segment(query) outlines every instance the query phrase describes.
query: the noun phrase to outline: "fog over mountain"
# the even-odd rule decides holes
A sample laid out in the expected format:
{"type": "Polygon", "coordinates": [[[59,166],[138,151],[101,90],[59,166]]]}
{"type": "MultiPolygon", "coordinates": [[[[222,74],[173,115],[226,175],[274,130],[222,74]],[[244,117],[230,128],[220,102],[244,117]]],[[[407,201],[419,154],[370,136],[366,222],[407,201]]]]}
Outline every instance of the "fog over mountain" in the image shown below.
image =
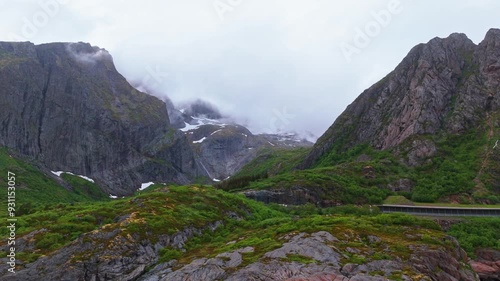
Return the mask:
{"type": "Polygon", "coordinates": [[[382,78],[394,68],[414,45],[427,41],[436,36],[445,37],[454,32],[464,32],[477,44],[488,29],[498,25],[499,2],[486,0],[476,1],[411,1],[381,0],[368,3],[359,1],[291,0],[258,1],[228,0],[149,1],[145,3],[118,0],[106,1],[33,0],[13,1],[0,0],[0,41],[31,41],[35,43],[84,41],[106,49],[112,54],[119,72],[135,85],[146,85],[150,92],[163,98],[167,97],[177,106],[200,99],[216,106],[222,115],[230,116],[255,132],[297,131],[314,139],[323,133],[331,123],[360,92],[382,78]]]}

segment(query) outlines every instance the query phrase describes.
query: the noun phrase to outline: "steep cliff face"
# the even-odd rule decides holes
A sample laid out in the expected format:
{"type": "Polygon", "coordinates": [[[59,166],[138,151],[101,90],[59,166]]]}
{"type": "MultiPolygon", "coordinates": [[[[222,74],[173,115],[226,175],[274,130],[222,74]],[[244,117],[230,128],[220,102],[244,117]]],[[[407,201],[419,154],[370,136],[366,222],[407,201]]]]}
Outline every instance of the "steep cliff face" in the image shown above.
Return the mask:
{"type": "MultiPolygon", "coordinates": [[[[300,167],[307,168],[314,166],[329,153],[339,153],[359,144],[368,143],[374,148],[384,150],[397,147],[413,136],[448,134],[461,134],[479,127],[486,132],[490,138],[497,134],[498,124],[490,121],[497,120],[500,107],[499,87],[500,67],[500,29],[491,29],[480,44],[476,45],[463,34],[453,34],[444,39],[438,38],[433,39],[426,44],[421,44],[413,48],[405,59],[387,76],[361,94],[339,117],[335,122],[319,140],[310,154],[300,167]]],[[[421,143],[420,147],[411,151],[429,156],[433,154],[432,143],[421,143]]]]}
{"type": "Polygon", "coordinates": [[[156,98],[140,92],[129,85],[123,76],[116,71],[111,57],[107,51],[82,43],[73,44],[59,43],[36,46],[30,43],[0,43],[0,144],[42,163],[53,171],[68,171],[93,178],[108,192],[118,195],[130,194],[139,187],[141,182],[154,181],[172,181],[184,183],[205,173],[199,171],[194,161],[194,156],[184,135],[170,127],[166,105],[156,98]]]}
{"type": "Polygon", "coordinates": [[[255,158],[259,149],[268,143],[253,135],[249,130],[244,127],[236,125],[226,125],[222,126],[210,125],[205,125],[191,132],[188,137],[192,142],[193,148],[200,164],[204,168],[214,181],[218,181],[223,180],[231,176],[254,158],[255,158]]]}

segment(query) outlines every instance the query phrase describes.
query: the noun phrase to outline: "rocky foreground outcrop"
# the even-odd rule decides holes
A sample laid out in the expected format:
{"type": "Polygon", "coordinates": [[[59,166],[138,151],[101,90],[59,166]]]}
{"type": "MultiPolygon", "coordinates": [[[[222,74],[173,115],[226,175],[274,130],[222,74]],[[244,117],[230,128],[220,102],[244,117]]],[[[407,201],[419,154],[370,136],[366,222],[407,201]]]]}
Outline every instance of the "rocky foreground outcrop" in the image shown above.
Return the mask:
{"type": "Polygon", "coordinates": [[[471,267],[477,272],[482,281],[489,281],[500,280],[500,251],[491,249],[481,249],[475,252],[477,257],[474,261],[470,262],[471,267]]]}
{"type": "MultiPolygon", "coordinates": [[[[349,215],[313,215],[295,216],[275,210],[246,198],[209,187],[191,186],[172,186],[112,202],[95,204],[91,207],[83,205],[66,205],[29,215],[19,217],[19,223],[32,225],[31,230],[21,229],[16,238],[16,260],[15,273],[9,273],[9,258],[6,251],[0,261],[0,281],[9,280],[30,281],[45,280],[49,281],[144,280],[150,281],[171,280],[213,281],[218,280],[414,280],[462,281],[479,280],[468,264],[469,259],[456,240],[442,232],[433,222],[402,215],[361,216],[349,215]]],[[[0,240],[0,248],[7,248],[8,239],[0,240]]]]}
{"type": "MultiPolygon", "coordinates": [[[[337,238],[325,230],[311,234],[303,233],[285,235],[280,239],[284,242],[280,248],[264,253],[254,262],[245,262],[244,255],[254,255],[255,249],[250,246],[233,251],[219,254],[212,258],[204,258],[196,259],[185,265],[181,265],[175,260],[158,264],[159,257],[158,250],[164,247],[182,248],[185,242],[194,235],[200,235],[200,229],[188,228],[172,235],[162,235],[155,244],[146,238],[142,240],[135,236],[120,235],[120,230],[94,232],[83,236],[70,245],[49,256],[41,258],[12,275],[0,277],[0,280],[18,280],[27,281],[48,278],[52,280],[115,280],[126,281],[130,280],[157,281],[199,280],[208,281],[222,280],[237,281],[241,280],[334,281],[378,281],[395,279],[409,280],[470,281],[479,279],[475,272],[466,267],[467,257],[452,237],[445,238],[457,248],[454,252],[442,247],[432,247],[417,244],[408,248],[408,256],[392,260],[382,258],[369,261],[363,261],[375,254],[374,249],[389,242],[375,236],[369,236],[368,242],[356,237],[356,247],[340,249],[339,245],[353,242],[348,234],[337,234],[337,238]]],[[[206,226],[213,230],[219,226],[220,222],[206,226]]]]}
{"type": "MultiPolygon", "coordinates": [[[[83,235],[67,246],[47,256],[41,257],[32,263],[26,264],[21,263],[24,268],[13,274],[5,274],[0,280],[14,280],[25,281],[34,280],[75,281],[80,280],[84,281],[97,280],[135,280],[146,272],[146,268],[157,263],[159,259],[159,250],[165,247],[171,247],[177,249],[182,249],[187,241],[195,235],[201,235],[202,231],[209,229],[213,231],[221,225],[220,221],[207,224],[204,229],[189,227],[170,235],[165,234],[157,236],[154,240],[142,237],[137,234],[129,234],[121,228],[109,227],[104,227],[98,230],[83,235]]],[[[33,236],[44,230],[39,230],[18,240],[17,246],[19,251],[32,251],[34,247],[33,236]]],[[[119,224],[122,227],[135,220],[134,213],[130,216],[124,216],[119,224]]],[[[8,272],[6,262],[0,265],[0,272],[8,272]]]]}
{"type": "MultiPolygon", "coordinates": [[[[121,235],[118,229],[111,231],[105,229],[84,235],[70,245],[48,256],[39,258],[36,262],[26,265],[14,275],[0,277],[0,280],[66,280],[70,281],[85,280],[132,280],[155,281],[201,280],[206,281],[224,280],[237,281],[243,280],[332,281],[355,281],[410,280],[464,281],[479,280],[478,276],[466,264],[467,256],[452,237],[445,237],[442,242],[453,245],[453,251],[449,247],[422,245],[418,243],[404,247],[398,258],[388,259],[390,241],[376,236],[369,236],[365,239],[350,232],[333,234],[322,230],[311,234],[303,233],[292,233],[281,236],[282,246],[276,249],[259,254],[255,261],[248,263],[247,255],[255,255],[256,248],[250,246],[219,254],[211,258],[198,258],[187,264],[180,264],[175,259],[165,263],[158,263],[160,248],[167,247],[182,249],[189,238],[200,233],[199,229],[188,228],[171,235],[162,235],[155,244],[148,239],[142,240],[133,235],[121,235]],[[386,249],[377,253],[378,248],[386,249]]],[[[214,231],[221,223],[220,222],[206,226],[214,231]]],[[[134,218],[126,218],[124,222],[129,221],[134,218]]]]}
{"type": "MultiPolygon", "coordinates": [[[[311,234],[301,233],[282,236],[283,243],[282,247],[265,253],[262,258],[257,261],[247,265],[243,263],[242,255],[255,252],[251,246],[231,252],[223,253],[211,258],[196,259],[189,264],[176,269],[176,261],[158,265],[138,280],[147,281],[192,280],[226,280],[230,281],[249,280],[260,280],[273,281],[277,280],[296,281],[379,281],[397,278],[401,280],[438,280],[442,281],[469,280],[479,280],[476,274],[465,266],[467,258],[464,252],[459,248],[451,253],[442,249],[433,249],[417,246],[413,247],[414,253],[406,260],[387,260],[381,259],[365,263],[361,262],[356,263],[346,262],[349,254],[354,254],[361,259],[365,256],[375,254],[369,244],[384,243],[379,237],[371,236],[365,251],[347,247],[347,252],[341,251],[334,245],[345,242],[325,230],[311,234]]],[[[455,243],[452,238],[446,238],[455,243]]]]}

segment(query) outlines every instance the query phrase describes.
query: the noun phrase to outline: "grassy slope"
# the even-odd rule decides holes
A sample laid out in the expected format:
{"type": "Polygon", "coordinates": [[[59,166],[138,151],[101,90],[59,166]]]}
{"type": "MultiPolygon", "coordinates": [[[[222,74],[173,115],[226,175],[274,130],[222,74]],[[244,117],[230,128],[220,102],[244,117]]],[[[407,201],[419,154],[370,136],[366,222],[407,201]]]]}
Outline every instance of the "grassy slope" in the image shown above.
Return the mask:
{"type": "MultiPolygon", "coordinates": [[[[430,136],[420,136],[409,139],[398,147],[402,152],[399,157],[406,158],[408,149],[415,138],[423,138],[432,140],[438,148],[436,155],[428,159],[426,164],[415,168],[407,167],[402,167],[396,176],[410,179],[416,184],[411,194],[404,194],[416,202],[457,201],[461,203],[480,203],[495,204],[500,203],[500,195],[494,181],[500,177],[493,169],[487,167],[498,165],[492,157],[485,157],[495,152],[490,150],[495,144],[494,132],[487,132],[479,129],[462,135],[430,136]]],[[[337,153],[335,149],[325,156],[317,163],[317,167],[334,166],[343,163],[352,161],[361,154],[366,154],[380,159],[380,155],[387,155],[388,152],[380,151],[375,151],[366,145],[361,145],[342,153],[337,153]]]]}
{"type": "MultiPolygon", "coordinates": [[[[339,203],[348,204],[381,203],[389,195],[389,191],[380,187],[385,186],[389,183],[400,178],[400,175],[406,174],[406,169],[388,152],[373,152],[366,146],[357,148],[343,155],[344,158],[339,160],[337,165],[325,166],[307,170],[292,170],[299,163],[298,158],[303,156],[303,154],[295,154],[295,161],[287,161],[288,165],[286,169],[280,170],[273,176],[268,177],[252,178],[242,184],[234,184],[234,182],[228,181],[216,186],[224,188],[226,190],[235,191],[249,189],[260,189],[287,188],[298,185],[308,188],[312,188],[325,191],[327,196],[326,200],[330,199],[339,203]],[[359,155],[365,153],[369,153],[373,158],[369,161],[360,162],[354,161],[359,155]],[[371,177],[366,174],[365,167],[375,173],[376,177],[371,177]]],[[[253,161],[250,166],[243,169],[254,170],[252,171],[267,170],[274,165],[275,158],[270,158],[263,161],[253,161]]]]}
{"type": "MultiPolygon", "coordinates": [[[[32,259],[55,250],[67,244],[77,238],[80,234],[89,232],[104,226],[111,227],[122,227],[114,220],[122,216],[131,215],[134,219],[125,226],[129,233],[136,233],[152,235],[163,233],[168,234],[174,233],[188,226],[202,227],[209,222],[222,219],[227,211],[232,211],[243,216],[247,209],[251,210],[252,202],[248,202],[247,207],[243,206],[244,197],[227,193],[209,188],[194,187],[179,187],[175,186],[168,189],[158,190],[151,192],[144,192],[133,197],[104,202],[84,202],[72,204],[61,204],[50,206],[37,210],[33,213],[18,217],[17,232],[18,237],[33,231],[44,228],[49,231],[35,235],[35,243],[37,250],[32,253],[20,253],[21,257],[32,259]]],[[[2,228],[0,232],[1,237],[6,237],[8,229],[2,228]]]]}
{"type": "Polygon", "coordinates": [[[217,184],[216,187],[227,191],[243,188],[253,181],[270,177],[279,174],[292,171],[300,162],[310,150],[310,148],[296,148],[292,149],[278,148],[264,148],[259,152],[257,157],[245,166],[228,180],[222,182],[217,184]]]}
{"type": "MultiPolygon", "coordinates": [[[[249,177],[246,182],[235,184],[231,182],[224,183],[220,186],[227,190],[261,189],[289,187],[296,184],[300,184],[304,187],[332,187],[331,195],[341,203],[381,203],[391,192],[385,189],[387,185],[399,179],[408,179],[415,184],[412,192],[400,194],[416,202],[455,202],[465,204],[477,203],[484,204],[500,204],[500,196],[495,181],[500,175],[496,175],[493,170],[487,168],[495,165],[491,156],[489,162],[482,161],[489,148],[493,147],[494,139],[487,139],[484,133],[470,132],[460,136],[448,136],[444,137],[428,136],[421,136],[417,138],[428,138],[434,141],[438,148],[438,152],[423,165],[415,168],[406,166],[400,163],[400,159],[408,157],[407,150],[412,140],[407,141],[400,146],[401,153],[397,156],[391,151],[377,151],[366,145],[359,145],[341,153],[336,153],[335,149],[321,159],[314,168],[302,171],[294,171],[290,169],[278,171],[278,175],[271,177],[249,177]],[[368,176],[362,170],[366,167],[372,167],[375,176],[368,176]],[[366,194],[360,202],[353,201],[351,197],[366,194]],[[368,156],[370,160],[362,162],[357,161],[361,155],[368,156]],[[374,187],[384,190],[375,192],[374,187]]],[[[263,170],[272,165],[272,159],[256,162],[244,169],[263,170]]]]}
{"type": "MultiPolygon", "coordinates": [[[[52,204],[78,202],[85,202],[99,200],[107,200],[107,195],[102,192],[96,185],[85,180],[79,177],[63,174],[62,177],[73,189],[72,191],[68,190],[63,187],[52,178],[47,176],[41,172],[35,167],[25,162],[12,157],[5,148],[0,148],[0,179],[0,185],[7,186],[7,175],[9,171],[16,174],[16,199],[17,211],[28,212],[34,207],[52,204]]],[[[5,216],[6,205],[6,200],[7,192],[5,191],[0,195],[1,200],[0,207],[2,210],[0,214],[0,218],[5,216]]]]}

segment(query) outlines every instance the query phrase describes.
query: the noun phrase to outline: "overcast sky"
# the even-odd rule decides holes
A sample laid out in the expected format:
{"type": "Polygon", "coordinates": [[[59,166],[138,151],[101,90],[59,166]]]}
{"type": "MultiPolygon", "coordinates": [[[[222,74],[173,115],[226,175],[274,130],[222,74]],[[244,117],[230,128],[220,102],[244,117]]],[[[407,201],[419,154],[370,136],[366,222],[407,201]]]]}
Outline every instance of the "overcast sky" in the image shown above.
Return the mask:
{"type": "Polygon", "coordinates": [[[157,95],[167,96],[177,105],[199,98],[215,104],[222,111],[248,126],[254,133],[279,130],[313,134],[318,137],[330,126],[338,115],[364,90],[393,70],[414,45],[426,42],[435,37],[445,37],[454,32],[466,33],[476,44],[480,42],[489,28],[499,27],[500,1],[488,0],[447,0],[443,1],[389,0],[357,1],[311,0],[152,0],[138,1],[116,0],[0,0],[0,41],[31,41],[37,44],[51,42],[87,42],[108,50],[114,58],[117,68],[129,81],[146,84],[157,95]]]}

